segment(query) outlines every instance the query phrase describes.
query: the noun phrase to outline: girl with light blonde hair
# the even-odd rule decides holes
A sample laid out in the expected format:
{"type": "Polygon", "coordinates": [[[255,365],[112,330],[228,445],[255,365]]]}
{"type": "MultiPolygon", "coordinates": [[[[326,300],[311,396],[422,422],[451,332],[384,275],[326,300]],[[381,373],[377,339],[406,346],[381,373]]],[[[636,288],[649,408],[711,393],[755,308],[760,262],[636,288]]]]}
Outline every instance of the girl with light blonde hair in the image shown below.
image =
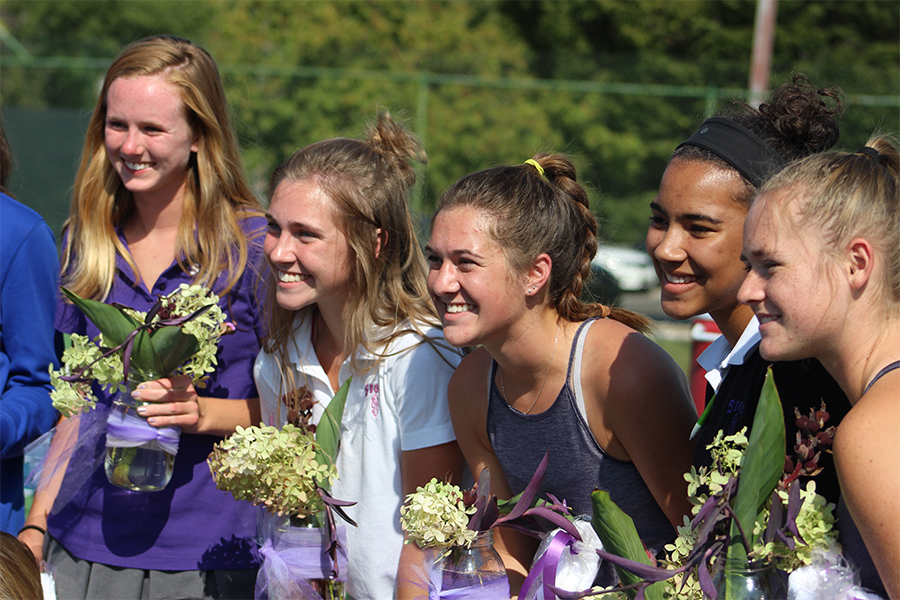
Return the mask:
{"type": "Polygon", "coordinates": [[[900,441],[900,176],[900,156],[896,143],[887,137],[876,137],[855,153],[833,152],[813,156],[785,168],[762,188],[749,213],[744,228],[743,259],[750,269],[737,297],[752,308],[760,323],[760,354],[772,361],[816,357],[839,383],[853,406],[836,430],[833,451],[842,493],[838,511],[842,549],[860,569],[862,584],[889,598],[900,598],[900,477],[891,451],[900,441]]]}
{"type": "Polygon", "coordinates": [[[335,392],[352,376],[341,426],[341,445],[336,461],[338,476],[332,490],[334,497],[358,503],[345,509],[359,526],[347,528],[348,593],[357,600],[393,598],[414,598],[424,593],[417,571],[422,559],[414,543],[405,545],[399,522],[402,499],[435,477],[459,483],[463,460],[454,436],[447,405],[447,383],[461,356],[444,342],[439,321],[426,291],[424,262],[407,204],[416,177],[412,162],[425,162],[425,152],[414,136],[385,113],[369,129],[365,140],[339,138],[316,142],[299,150],[273,172],[269,193],[268,230],[263,248],[268,262],[269,339],[255,366],[264,424],[280,426],[296,418],[302,402],[311,398],[313,423],[317,421],[335,392]]]}

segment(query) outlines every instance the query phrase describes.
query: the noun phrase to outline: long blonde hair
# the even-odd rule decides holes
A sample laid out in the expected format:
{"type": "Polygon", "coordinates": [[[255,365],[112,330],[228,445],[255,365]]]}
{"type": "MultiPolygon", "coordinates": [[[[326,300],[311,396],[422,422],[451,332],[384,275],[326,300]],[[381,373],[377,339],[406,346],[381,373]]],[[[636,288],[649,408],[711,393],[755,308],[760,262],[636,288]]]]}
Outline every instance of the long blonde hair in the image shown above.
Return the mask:
{"type": "Polygon", "coordinates": [[[133,260],[116,233],[116,227],[134,212],[134,200],[108,159],[105,144],[105,128],[108,89],[116,79],[160,74],[179,91],[190,127],[196,137],[198,149],[191,157],[175,251],[178,263],[186,271],[196,267],[195,282],[211,286],[223,271],[227,273],[226,285],[216,293],[226,294],[244,272],[247,259],[247,239],[240,226],[241,219],[261,213],[260,204],[245,181],[237,141],[230,124],[223,87],[215,62],[205,50],[183,39],[166,36],[156,36],[141,40],[125,48],[115,59],[106,74],[98,101],[89,124],[79,170],[76,178],[70,216],[65,225],[67,236],[62,259],[63,284],[81,296],[103,300],[109,295],[115,278],[117,252],[138,272],[133,260]]]}
{"type": "MultiPolygon", "coordinates": [[[[411,133],[384,112],[369,129],[366,139],[335,138],[314,143],[296,152],[273,172],[269,189],[270,200],[281,181],[315,181],[335,204],[339,228],[348,240],[352,266],[351,297],[343,317],[343,339],[345,347],[354,349],[361,346],[381,360],[390,342],[411,330],[427,341],[421,325],[441,326],[427,291],[425,260],[417,239],[408,207],[408,197],[417,177],[411,161],[425,163],[427,159],[424,149],[411,133]],[[373,328],[381,328],[392,333],[381,336],[373,335],[373,328]]],[[[275,276],[269,275],[267,300],[268,334],[265,352],[279,356],[288,389],[292,389],[293,375],[286,359],[288,347],[292,342],[297,312],[281,308],[275,299],[275,276]]],[[[312,317],[314,306],[300,310],[301,319],[312,317]]],[[[360,369],[355,352],[351,359],[354,369],[360,369]]]]}

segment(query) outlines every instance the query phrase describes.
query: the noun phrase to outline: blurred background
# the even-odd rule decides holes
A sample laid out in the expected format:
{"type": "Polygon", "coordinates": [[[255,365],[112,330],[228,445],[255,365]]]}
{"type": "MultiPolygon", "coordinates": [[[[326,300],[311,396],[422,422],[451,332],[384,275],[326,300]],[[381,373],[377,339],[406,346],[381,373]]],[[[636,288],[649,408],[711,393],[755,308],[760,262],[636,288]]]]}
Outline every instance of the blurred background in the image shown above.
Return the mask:
{"type": "MultiPolygon", "coordinates": [[[[748,99],[757,2],[753,0],[317,1],[252,0],[3,0],[0,7],[0,114],[17,162],[10,187],[17,197],[43,214],[57,234],[65,218],[86,124],[105,70],[123,45],[159,32],[185,37],[206,48],[219,63],[251,182],[262,197],[272,168],[300,146],[336,135],[358,136],[377,111],[386,109],[404,118],[425,143],[430,160],[413,205],[426,224],[438,194],[461,175],[498,163],[519,163],[541,150],[571,153],[590,192],[604,241],[619,249],[639,248],[639,253],[597,256],[598,280],[624,303],[661,320],[657,294],[639,272],[647,267],[640,257],[651,201],[670,154],[705,117],[738,98],[748,99]]],[[[900,132],[900,3],[895,0],[782,0],[770,3],[775,13],[771,62],[764,78],[770,89],[802,71],[817,85],[842,87],[848,100],[839,148],[858,149],[873,130],[900,132]]],[[[682,329],[675,352],[686,367],[691,353],[682,329]]]]}

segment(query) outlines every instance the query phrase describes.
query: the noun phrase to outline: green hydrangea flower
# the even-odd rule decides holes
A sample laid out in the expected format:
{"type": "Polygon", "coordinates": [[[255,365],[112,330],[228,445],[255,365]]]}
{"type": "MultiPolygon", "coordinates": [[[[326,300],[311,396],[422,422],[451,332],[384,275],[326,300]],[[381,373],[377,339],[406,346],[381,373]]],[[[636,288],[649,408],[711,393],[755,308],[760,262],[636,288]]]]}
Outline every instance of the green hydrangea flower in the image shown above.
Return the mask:
{"type": "Polygon", "coordinates": [[[476,511],[474,506],[466,507],[462,492],[458,486],[432,479],[426,486],[417,488],[416,492],[407,496],[405,504],[401,508],[401,526],[407,533],[409,541],[415,541],[420,548],[436,548],[447,549],[457,546],[469,547],[479,532],[468,529],[469,516],[476,511]]]}
{"type": "MultiPolygon", "coordinates": [[[[53,389],[51,396],[54,407],[67,417],[82,413],[95,407],[97,399],[87,383],[72,383],[62,380],[61,376],[69,376],[91,365],[83,375],[97,382],[110,393],[124,390],[124,369],[122,355],[118,352],[101,359],[103,353],[100,348],[109,348],[115,346],[101,334],[92,340],[86,336],[71,334],[72,346],[63,352],[61,369],[50,371],[53,389]]],[[[217,364],[216,356],[219,338],[234,328],[227,321],[227,317],[218,305],[219,297],[203,286],[181,284],[178,289],[163,298],[169,302],[168,312],[170,316],[186,316],[205,306],[210,306],[208,310],[182,326],[184,332],[194,336],[199,342],[199,350],[173,373],[159,375],[190,375],[195,387],[204,388],[210,374],[215,371],[217,364]]],[[[146,313],[127,308],[126,312],[142,323],[146,318],[146,313]]]]}
{"type": "MultiPolygon", "coordinates": [[[[811,563],[813,551],[818,548],[827,550],[837,546],[837,532],[833,528],[835,520],[833,512],[835,507],[816,492],[815,482],[811,480],[801,492],[802,505],[796,521],[799,533],[806,543],[797,543],[793,551],[780,541],[765,544],[758,542],[752,552],[753,558],[764,562],[776,562],[779,568],[789,572],[811,563]]],[[[695,516],[711,493],[719,492],[730,477],[738,475],[748,442],[745,428],[732,436],[723,436],[721,430],[707,447],[713,457],[712,468],[693,468],[684,476],[688,484],[688,494],[693,505],[692,510],[695,516]]],[[[691,529],[689,517],[684,517],[684,526],[676,527],[678,535],[674,542],[665,546],[668,555],[667,560],[662,561],[663,566],[677,568],[684,564],[697,539],[697,532],[691,529]]],[[[664,587],[665,597],[689,600],[705,600],[695,570],[685,574],[683,589],[681,576],[666,580],[664,587]]],[[[753,527],[756,537],[766,528],[770,513],[768,504],[760,513],[753,527]]],[[[779,490],[778,494],[786,511],[788,502],[788,491],[779,490]]]]}
{"type": "Polygon", "coordinates": [[[266,507],[270,512],[303,518],[323,510],[324,506],[316,490],[316,486],[329,488],[337,477],[336,467],[320,463],[316,457],[316,443],[311,433],[287,423],[282,429],[269,426],[237,427],[236,432],[216,445],[208,461],[217,489],[229,492],[237,499],[266,507]]]}

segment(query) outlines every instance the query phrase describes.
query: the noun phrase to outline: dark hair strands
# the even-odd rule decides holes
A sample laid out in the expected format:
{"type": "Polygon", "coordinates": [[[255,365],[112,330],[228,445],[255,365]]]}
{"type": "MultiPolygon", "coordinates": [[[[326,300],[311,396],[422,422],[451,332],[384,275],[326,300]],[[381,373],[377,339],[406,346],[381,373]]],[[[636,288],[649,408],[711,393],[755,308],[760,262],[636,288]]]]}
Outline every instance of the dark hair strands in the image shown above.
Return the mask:
{"type": "MultiPolygon", "coordinates": [[[[806,75],[798,73],[793,76],[792,81],[781,85],[773,91],[768,100],[757,109],[741,101],[735,101],[734,106],[718,115],[742,126],[755,134],[788,162],[831,149],[837,142],[841,133],[837,119],[845,109],[844,93],[838,88],[816,88],[806,75]]],[[[731,165],[708,150],[694,146],[683,146],[674,153],[672,159],[677,158],[710,162],[724,169],[735,170],[731,165]]],[[[745,179],[745,189],[738,201],[749,204],[757,188],[745,179]]]]}

